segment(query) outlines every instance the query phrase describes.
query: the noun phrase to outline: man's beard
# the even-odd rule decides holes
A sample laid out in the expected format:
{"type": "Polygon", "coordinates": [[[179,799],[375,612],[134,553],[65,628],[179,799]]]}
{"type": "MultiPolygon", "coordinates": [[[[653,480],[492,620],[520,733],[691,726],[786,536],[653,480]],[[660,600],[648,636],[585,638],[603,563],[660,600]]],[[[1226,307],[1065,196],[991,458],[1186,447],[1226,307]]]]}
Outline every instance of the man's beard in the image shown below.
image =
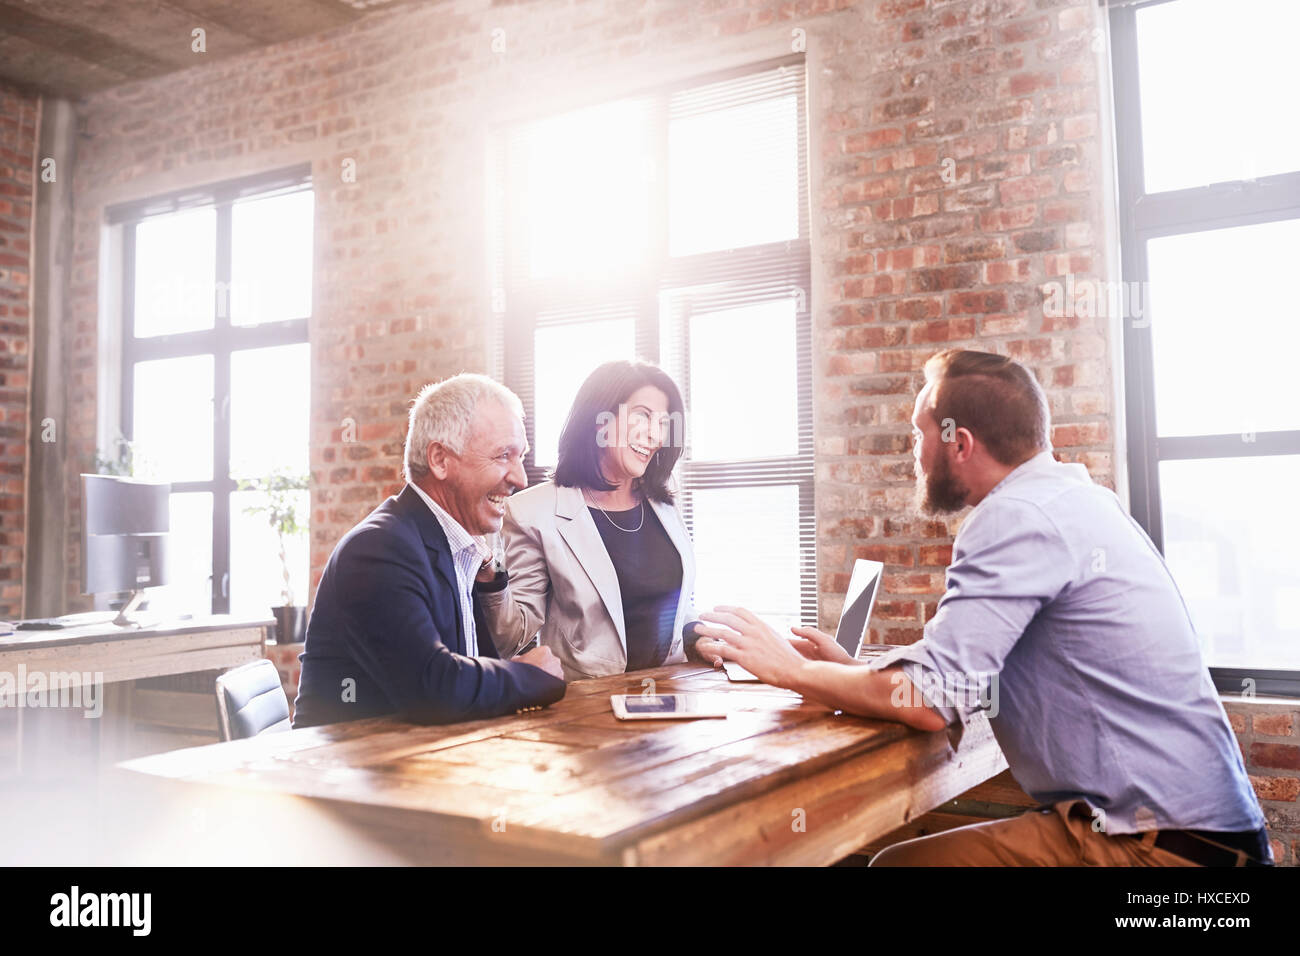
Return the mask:
{"type": "Polygon", "coordinates": [[[970,490],[953,475],[947,458],[942,452],[935,456],[935,461],[928,473],[922,473],[919,460],[916,465],[915,507],[924,514],[939,514],[956,512],[965,507],[970,490]]]}

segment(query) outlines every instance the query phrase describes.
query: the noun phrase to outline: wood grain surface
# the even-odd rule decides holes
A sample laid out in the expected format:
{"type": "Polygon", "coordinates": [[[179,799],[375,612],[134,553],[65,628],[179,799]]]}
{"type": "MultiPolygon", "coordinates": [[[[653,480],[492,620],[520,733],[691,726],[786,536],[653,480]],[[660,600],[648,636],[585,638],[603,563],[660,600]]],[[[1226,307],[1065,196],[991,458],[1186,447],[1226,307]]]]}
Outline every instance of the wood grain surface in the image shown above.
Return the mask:
{"type": "Polygon", "coordinates": [[[828,864],[1002,771],[1006,765],[985,719],[971,723],[955,753],[944,733],[922,733],[898,724],[837,713],[766,684],[730,684],[721,672],[693,664],[680,665],[572,683],[563,701],[542,710],[489,720],[430,727],[385,717],[312,728],[142,758],[122,765],[127,774],[169,779],[172,794],[197,786],[261,793],[269,799],[306,799],[344,825],[341,832],[384,848],[389,861],[447,864],[828,864]],[[610,710],[610,694],[705,692],[727,694],[728,718],[672,721],[619,721],[610,710]]]}

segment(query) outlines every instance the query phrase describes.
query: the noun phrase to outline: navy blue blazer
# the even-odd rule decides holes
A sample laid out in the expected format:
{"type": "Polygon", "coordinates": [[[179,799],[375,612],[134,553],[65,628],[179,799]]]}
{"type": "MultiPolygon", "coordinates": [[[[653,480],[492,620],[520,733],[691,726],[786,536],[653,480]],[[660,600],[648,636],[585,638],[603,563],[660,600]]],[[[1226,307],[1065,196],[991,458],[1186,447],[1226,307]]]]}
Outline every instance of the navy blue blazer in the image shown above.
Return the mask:
{"type": "Polygon", "coordinates": [[[297,728],[397,713],[423,723],[444,723],[494,717],[557,701],[564,696],[565,682],[528,663],[500,660],[476,595],[473,601],[479,657],[466,656],[467,646],[456,590],[456,576],[447,539],[435,515],[409,485],[398,495],[390,497],[341,539],[325,567],[308,627],[293,725],[297,728]]]}

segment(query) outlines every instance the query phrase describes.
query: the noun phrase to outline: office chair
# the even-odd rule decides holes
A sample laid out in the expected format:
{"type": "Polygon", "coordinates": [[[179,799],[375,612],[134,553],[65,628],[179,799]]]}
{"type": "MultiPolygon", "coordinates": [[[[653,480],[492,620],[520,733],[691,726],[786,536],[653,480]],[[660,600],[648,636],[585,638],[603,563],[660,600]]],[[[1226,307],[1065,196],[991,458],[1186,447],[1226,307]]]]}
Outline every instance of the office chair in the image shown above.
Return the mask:
{"type": "Polygon", "coordinates": [[[288,700],[283,690],[277,668],[271,661],[263,659],[238,667],[215,678],[218,720],[222,741],[247,738],[266,732],[279,732],[291,729],[288,700]]]}

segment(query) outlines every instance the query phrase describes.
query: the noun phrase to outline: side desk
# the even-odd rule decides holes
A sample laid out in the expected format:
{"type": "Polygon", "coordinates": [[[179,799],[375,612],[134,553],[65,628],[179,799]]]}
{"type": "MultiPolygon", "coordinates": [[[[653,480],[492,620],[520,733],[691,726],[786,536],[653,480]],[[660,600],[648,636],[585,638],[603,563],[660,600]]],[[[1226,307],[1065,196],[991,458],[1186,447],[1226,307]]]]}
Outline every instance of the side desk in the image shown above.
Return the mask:
{"type": "Polygon", "coordinates": [[[213,615],[126,628],[102,621],[52,630],[20,630],[0,638],[0,779],[59,761],[59,747],[69,750],[69,761],[95,759],[102,766],[151,753],[217,741],[214,688],[200,676],[229,669],[263,657],[271,619],[213,615]],[[99,719],[84,719],[83,695],[77,707],[22,707],[16,698],[37,679],[49,686],[56,679],[60,685],[95,694],[103,711],[99,719]]]}

